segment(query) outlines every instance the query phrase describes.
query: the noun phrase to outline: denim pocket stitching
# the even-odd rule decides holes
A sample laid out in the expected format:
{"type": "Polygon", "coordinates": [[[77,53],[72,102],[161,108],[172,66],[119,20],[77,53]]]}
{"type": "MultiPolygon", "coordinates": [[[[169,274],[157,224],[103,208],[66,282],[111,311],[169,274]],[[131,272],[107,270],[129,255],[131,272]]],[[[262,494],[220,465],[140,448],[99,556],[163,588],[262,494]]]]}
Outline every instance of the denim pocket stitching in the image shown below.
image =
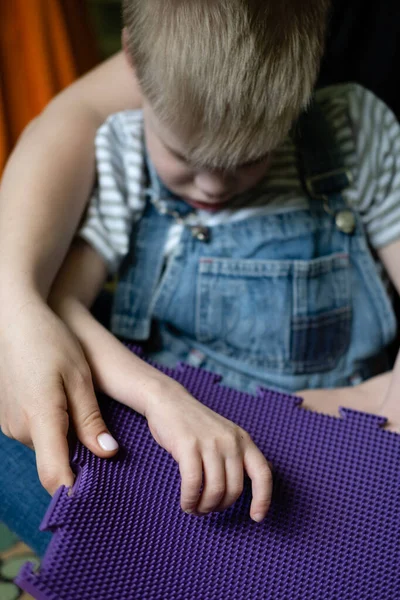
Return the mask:
{"type": "Polygon", "coordinates": [[[289,301],[288,322],[282,323],[281,328],[287,332],[282,341],[281,356],[262,356],[259,351],[231,347],[227,339],[216,340],[217,348],[227,356],[234,357],[247,362],[271,367],[275,366],[281,371],[296,373],[312,368],[315,372],[332,367],[343,353],[349,344],[351,315],[349,283],[350,261],[347,253],[338,253],[307,261],[285,260],[222,259],[209,257],[200,259],[197,281],[196,304],[196,325],[197,339],[202,343],[210,343],[213,337],[212,315],[210,316],[215,277],[247,280],[253,278],[259,281],[263,276],[273,286],[272,279],[280,274],[287,282],[291,290],[284,293],[291,294],[289,301]],[[323,311],[319,314],[310,315],[310,311],[319,307],[308,306],[308,314],[296,315],[296,297],[297,289],[296,281],[302,280],[305,284],[318,274],[328,274],[337,270],[344,271],[343,292],[336,297],[336,302],[345,305],[323,311]],[[308,329],[315,333],[318,327],[337,327],[338,319],[342,324],[342,328],[347,329],[341,334],[342,339],[335,349],[335,357],[329,357],[328,349],[324,354],[324,366],[319,359],[304,360],[295,358],[297,353],[293,347],[293,332],[300,334],[308,329]]]}
{"type": "Polygon", "coordinates": [[[311,326],[312,327],[316,327],[320,324],[328,325],[328,324],[336,322],[342,313],[351,313],[351,305],[346,305],[346,306],[324,313],[312,315],[306,315],[296,316],[292,317],[292,330],[296,330],[299,331],[303,329],[307,329],[311,326]]]}

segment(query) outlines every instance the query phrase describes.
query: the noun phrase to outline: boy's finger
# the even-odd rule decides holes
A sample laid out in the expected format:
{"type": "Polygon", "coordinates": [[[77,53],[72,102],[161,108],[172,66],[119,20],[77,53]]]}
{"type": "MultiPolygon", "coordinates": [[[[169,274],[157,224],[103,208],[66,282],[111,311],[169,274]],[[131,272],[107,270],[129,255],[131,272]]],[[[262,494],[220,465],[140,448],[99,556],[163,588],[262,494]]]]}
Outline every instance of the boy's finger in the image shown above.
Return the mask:
{"type": "Polygon", "coordinates": [[[69,460],[69,452],[67,440],[68,421],[68,417],[66,413],[61,411],[50,414],[38,415],[30,419],[30,431],[33,445],[36,455],[36,461],[39,477],[42,485],[52,496],[61,485],[72,486],[74,479],[74,475],[70,467],[69,460]]]}
{"type": "Polygon", "coordinates": [[[225,463],[226,481],[226,490],[223,498],[216,510],[222,511],[231,506],[242,494],[244,485],[244,478],[243,461],[241,457],[235,458],[227,458],[225,463]]]}
{"type": "Polygon", "coordinates": [[[252,482],[252,494],[253,498],[251,504],[250,515],[253,520],[260,523],[265,517],[268,511],[271,502],[273,482],[271,469],[265,458],[255,445],[254,446],[246,450],[244,458],[244,464],[246,471],[252,482]]]}
{"type": "Polygon", "coordinates": [[[183,511],[190,513],[194,513],[198,504],[203,479],[202,472],[202,461],[200,455],[197,451],[193,451],[189,452],[184,452],[182,458],[179,459],[179,466],[181,477],[181,507],[183,511]]]}
{"type": "Polygon", "coordinates": [[[208,453],[204,452],[203,456],[204,484],[202,494],[196,510],[197,514],[207,514],[215,510],[221,502],[225,495],[226,487],[225,460],[214,453],[208,453]]]}
{"type": "Polygon", "coordinates": [[[69,411],[77,436],[82,443],[95,454],[100,457],[106,457],[114,455],[117,451],[119,446],[108,430],[101,415],[96,396],[95,395],[92,383],[88,382],[87,384],[81,384],[80,387],[70,388],[66,384],[66,388],[68,399],[69,411]]]}

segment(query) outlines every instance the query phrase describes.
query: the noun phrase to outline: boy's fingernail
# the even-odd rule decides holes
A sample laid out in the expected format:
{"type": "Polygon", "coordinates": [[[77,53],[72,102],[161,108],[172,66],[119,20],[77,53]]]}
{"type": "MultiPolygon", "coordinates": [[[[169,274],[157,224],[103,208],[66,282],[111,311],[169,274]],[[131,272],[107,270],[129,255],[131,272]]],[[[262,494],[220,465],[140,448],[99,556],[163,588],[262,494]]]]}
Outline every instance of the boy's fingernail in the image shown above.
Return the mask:
{"type": "Polygon", "coordinates": [[[186,514],[190,515],[194,514],[194,511],[189,509],[184,511],[186,514]]]}
{"type": "Polygon", "coordinates": [[[263,521],[263,515],[259,513],[254,515],[253,515],[252,519],[256,522],[260,523],[261,522],[263,521]]]}
{"type": "Polygon", "coordinates": [[[106,451],[113,451],[119,448],[118,444],[114,438],[108,433],[101,433],[97,438],[97,440],[101,448],[106,451]]]}

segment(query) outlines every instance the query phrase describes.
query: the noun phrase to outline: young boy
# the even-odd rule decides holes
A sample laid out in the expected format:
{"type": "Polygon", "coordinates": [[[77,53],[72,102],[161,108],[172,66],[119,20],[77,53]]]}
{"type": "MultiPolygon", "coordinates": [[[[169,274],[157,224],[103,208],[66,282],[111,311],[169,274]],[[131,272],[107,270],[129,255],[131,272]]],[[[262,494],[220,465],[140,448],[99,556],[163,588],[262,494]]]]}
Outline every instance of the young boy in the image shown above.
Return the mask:
{"type": "MultiPolygon", "coordinates": [[[[52,294],[51,305],[80,339],[99,386],[119,400],[128,402],[129,376],[121,379],[122,369],[109,369],[109,352],[120,352],[111,336],[99,346],[98,328],[87,309],[103,285],[107,272],[120,273],[112,317],[112,330],[119,337],[147,342],[148,353],[155,361],[172,366],[180,359],[223,375],[225,384],[253,392],[259,384],[293,391],[304,388],[339,387],[357,384],[389,368],[386,347],[395,337],[396,325],[391,305],[366,242],[379,247],[398,237],[400,230],[400,192],[395,177],[395,147],[399,139],[398,127],[389,111],[373,96],[357,86],[327,89],[318,93],[316,105],[301,119],[290,136],[289,129],[311,97],[322,49],[326,8],[322,2],[294,7],[289,20],[283,6],[239,0],[227,3],[163,2],[165,13],[154,11],[157,2],[138,3],[130,0],[125,3],[125,48],[143,90],[144,112],[124,112],[111,117],[99,131],[96,143],[98,185],[79,236],[82,240],[71,251],[52,294]],[[365,144],[374,117],[385,130],[365,144]]],[[[160,430],[155,437],[171,451],[160,430]]]]}
{"type": "MultiPolygon", "coordinates": [[[[266,379],[258,375],[265,369],[262,349],[267,331],[263,303],[271,292],[259,288],[260,274],[267,274],[263,259],[264,179],[271,162],[271,151],[282,143],[295,119],[310,99],[323,46],[327,5],[318,1],[300,9],[294,5],[290,20],[281,6],[238,0],[234,2],[125,2],[124,46],[141,85],[145,101],[143,112],[123,113],[109,119],[97,137],[98,186],[79,237],[86,241],[73,246],[51,294],[50,305],[78,337],[99,387],[113,397],[131,405],[136,366],[123,345],[105,331],[87,311],[110,273],[121,272],[111,330],[119,336],[132,340],[149,340],[149,354],[163,364],[175,365],[180,358],[226,374],[225,383],[243,388],[248,380],[252,391],[266,379]],[[213,362],[212,356],[226,340],[215,331],[227,327],[234,343],[213,362]],[[218,281],[207,281],[212,274],[233,276],[237,283],[220,289],[218,281]],[[203,278],[195,287],[198,269],[203,278]],[[202,297],[195,308],[195,293],[202,297]],[[282,36],[280,26],[286,28],[287,36],[282,36]],[[206,362],[205,348],[212,350],[206,362]],[[312,20],[311,35],[306,32],[312,20]]],[[[270,488],[266,462],[243,432],[231,434],[232,424],[220,423],[220,416],[208,414],[188,396],[180,400],[167,389],[146,395],[134,406],[145,415],[156,440],[177,458],[182,474],[182,507],[201,514],[230,505],[242,489],[244,467],[253,480],[254,498],[251,515],[257,520],[264,518],[269,502],[270,488]],[[199,503],[203,470],[206,492],[199,503]],[[214,428],[221,429],[207,441],[214,428]]]]}
{"type": "MultiPolygon", "coordinates": [[[[296,5],[238,0],[227,2],[125,2],[125,43],[145,98],[143,113],[123,113],[111,118],[97,136],[98,186],[79,236],[84,240],[73,247],[53,289],[51,305],[80,340],[99,388],[132,407],[132,388],[140,370],[143,384],[133,406],[147,416],[154,437],[179,461],[186,500],[184,507],[201,513],[228,506],[240,492],[244,466],[253,481],[254,503],[251,516],[259,521],[268,508],[269,480],[266,464],[244,432],[207,411],[181,389],[155,384],[150,371],[92,318],[88,310],[109,271],[121,274],[113,314],[113,331],[121,337],[149,342],[148,351],[156,361],[172,365],[180,358],[222,374],[226,384],[253,391],[259,383],[293,391],[306,387],[335,387],[358,383],[377,373],[375,355],[386,368],[385,346],[394,338],[396,320],[367,246],[364,225],[375,248],[387,245],[399,236],[399,191],[395,176],[395,148],[400,136],[393,118],[382,104],[361,88],[347,87],[320,92],[317,103],[288,136],[290,128],[311,97],[322,49],[327,5],[319,0],[296,5]],[[381,127],[381,135],[367,141],[371,111],[381,127]],[[212,482],[213,494],[197,503],[203,469],[206,489],[212,482]]],[[[391,251],[386,262],[391,272],[391,251]]]]}

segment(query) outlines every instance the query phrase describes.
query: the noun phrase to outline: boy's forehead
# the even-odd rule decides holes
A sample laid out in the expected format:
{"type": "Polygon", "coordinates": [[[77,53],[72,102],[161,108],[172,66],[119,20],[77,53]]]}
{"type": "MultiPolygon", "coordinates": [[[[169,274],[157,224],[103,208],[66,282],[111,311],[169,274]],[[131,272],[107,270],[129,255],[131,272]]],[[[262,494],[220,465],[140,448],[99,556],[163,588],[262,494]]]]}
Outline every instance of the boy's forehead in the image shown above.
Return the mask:
{"type": "MultiPolygon", "coordinates": [[[[266,151],[256,156],[250,155],[244,151],[241,157],[233,165],[228,155],[225,160],[217,151],[215,156],[212,160],[202,161],[193,157],[193,127],[185,127],[183,123],[166,124],[159,119],[148,103],[144,107],[143,113],[147,124],[153,134],[157,136],[165,148],[177,157],[183,159],[194,166],[199,168],[228,170],[232,171],[258,159],[266,158],[270,153],[266,151]]],[[[200,133],[196,130],[196,138],[200,133]]]]}
{"type": "Polygon", "coordinates": [[[191,139],[189,128],[185,127],[181,124],[179,125],[171,123],[168,124],[160,120],[148,104],[148,108],[144,112],[144,116],[150,126],[152,132],[157,135],[157,136],[166,147],[176,153],[181,155],[185,158],[189,158],[190,139],[191,139]]]}

